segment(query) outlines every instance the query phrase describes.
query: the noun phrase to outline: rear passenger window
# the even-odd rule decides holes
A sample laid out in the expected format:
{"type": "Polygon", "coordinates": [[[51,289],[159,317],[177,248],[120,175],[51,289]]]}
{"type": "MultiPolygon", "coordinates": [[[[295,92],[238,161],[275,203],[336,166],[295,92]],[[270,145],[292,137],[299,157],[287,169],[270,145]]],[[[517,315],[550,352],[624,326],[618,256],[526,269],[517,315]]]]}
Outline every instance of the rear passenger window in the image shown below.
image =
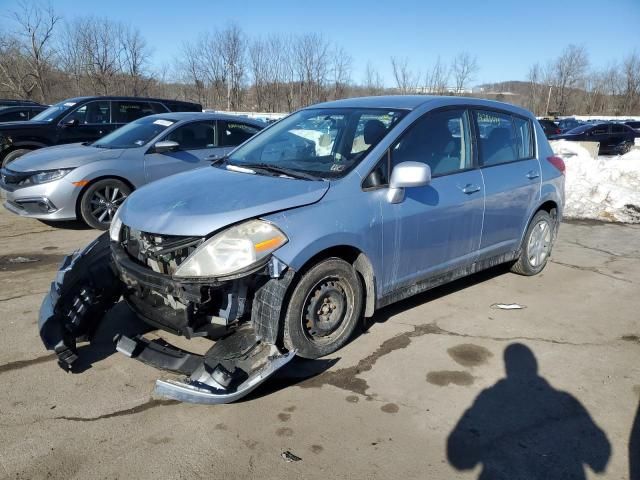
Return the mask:
{"type": "Polygon", "coordinates": [[[164,110],[159,112],[148,102],[124,101],[113,101],[113,123],[125,124],[155,113],[166,113],[164,110]]]}
{"type": "Polygon", "coordinates": [[[480,166],[487,166],[496,165],[516,160],[518,157],[512,122],[512,116],[496,112],[482,111],[475,111],[474,113],[479,132],[480,156],[480,166]]]}
{"type": "Polygon", "coordinates": [[[225,122],[225,123],[222,135],[222,146],[235,146],[239,145],[254,135],[259,131],[259,128],[246,124],[241,123],[225,122]]]}
{"type": "Polygon", "coordinates": [[[436,176],[448,174],[467,169],[472,167],[472,161],[469,122],[467,111],[460,109],[446,110],[429,113],[417,120],[402,137],[391,149],[391,162],[393,166],[406,161],[414,161],[426,163],[430,166],[432,175],[436,176]]]}
{"type": "Polygon", "coordinates": [[[517,159],[526,159],[534,157],[533,146],[533,140],[531,123],[529,120],[519,117],[513,116],[513,122],[515,131],[516,149],[517,159]]]}

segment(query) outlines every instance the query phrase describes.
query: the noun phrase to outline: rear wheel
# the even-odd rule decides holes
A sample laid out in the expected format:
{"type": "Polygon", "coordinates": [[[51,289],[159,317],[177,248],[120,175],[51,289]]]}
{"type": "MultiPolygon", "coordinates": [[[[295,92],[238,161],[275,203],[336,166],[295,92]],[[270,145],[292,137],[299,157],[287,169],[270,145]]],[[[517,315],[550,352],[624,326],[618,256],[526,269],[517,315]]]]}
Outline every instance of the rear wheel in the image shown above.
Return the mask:
{"type": "Polygon", "coordinates": [[[107,230],[116,211],[128,196],[131,192],[131,188],[126,184],[120,180],[114,179],[104,179],[91,184],[84,193],[80,201],[80,213],[83,220],[91,227],[100,230],[107,230]]]}
{"type": "Polygon", "coordinates": [[[32,150],[28,149],[17,149],[7,153],[2,162],[2,168],[7,167],[9,163],[23,155],[30,152],[32,150]]]}
{"type": "Polygon", "coordinates": [[[526,232],[520,256],[516,263],[512,267],[512,271],[519,274],[529,276],[535,275],[541,272],[546,265],[550,255],[554,238],[554,221],[548,212],[539,210],[533,218],[526,232]]]}
{"type": "Polygon", "coordinates": [[[288,305],[284,325],[284,344],[290,350],[297,350],[297,355],[306,358],[318,358],[334,352],[340,348],[348,341],[357,325],[361,313],[363,301],[363,288],[357,273],[351,264],[339,258],[330,258],[317,264],[304,274],[295,287],[288,305]]]}

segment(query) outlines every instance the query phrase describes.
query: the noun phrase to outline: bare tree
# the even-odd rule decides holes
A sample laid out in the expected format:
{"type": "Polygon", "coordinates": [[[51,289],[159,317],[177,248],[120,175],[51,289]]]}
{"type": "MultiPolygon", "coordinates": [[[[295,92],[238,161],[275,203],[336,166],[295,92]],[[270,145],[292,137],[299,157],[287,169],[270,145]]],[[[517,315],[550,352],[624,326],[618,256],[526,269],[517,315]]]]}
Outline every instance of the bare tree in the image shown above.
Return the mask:
{"type": "Polygon", "coordinates": [[[40,98],[43,102],[49,96],[50,72],[52,67],[51,63],[54,52],[52,45],[52,38],[55,27],[61,18],[54,11],[52,6],[20,1],[17,10],[12,13],[12,17],[19,28],[18,34],[22,40],[19,44],[20,50],[29,68],[29,76],[32,77],[39,92],[40,98]]]}
{"type": "Polygon", "coordinates": [[[344,98],[351,79],[351,73],[353,58],[340,46],[334,48],[334,50],[331,54],[331,71],[333,82],[333,98],[336,99],[344,98]]]}
{"type": "Polygon", "coordinates": [[[227,88],[227,110],[238,109],[242,100],[242,83],[245,73],[246,37],[238,25],[231,24],[217,35],[219,48],[219,53],[224,63],[224,75],[227,88]]]}
{"type": "Polygon", "coordinates": [[[468,52],[460,52],[453,60],[451,68],[455,84],[455,93],[460,94],[464,93],[465,89],[469,82],[473,81],[475,75],[479,69],[476,57],[471,56],[468,52]]]}
{"type": "Polygon", "coordinates": [[[299,85],[299,106],[305,106],[325,99],[324,91],[329,74],[329,53],[330,45],[320,34],[305,34],[298,37],[294,44],[293,52],[296,72],[299,85]]]}
{"type": "Polygon", "coordinates": [[[450,76],[450,69],[446,63],[441,60],[439,55],[436,62],[428,72],[425,79],[425,86],[427,90],[427,93],[438,94],[442,94],[446,92],[447,86],[450,76]]]}
{"type": "Polygon", "coordinates": [[[554,78],[556,97],[556,104],[558,111],[564,113],[571,111],[570,104],[571,96],[577,88],[581,87],[589,64],[587,52],[584,47],[570,44],[556,61],[554,67],[554,78]]]}
{"type": "Polygon", "coordinates": [[[130,26],[124,26],[119,29],[119,48],[121,53],[120,62],[121,62],[120,71],[126,75],[123,75],[126,93],[135,96],[139,96],[146,93],[151,80],[146,76],[150,54],[146,41],[141,35],[139,30],[130,26]],[[128,83],[131,88],[126,88],[128,83]]]}
{"type": "Polygon", "coordinates": [[[419,74],[414,74],[409,67],[408,59],[405,57],[401,59],[395,57],[391,57],[391,62],[393,74],[398,90],[404,94],[415,91],[419,80],[419,74]]]}
{"type": "Polygon", "coordinates": [[[368,61],[365,70],[364,88],[367,95],[380,95],[384,89],[384,85],[380,74],[370,61],[368,61]]]}
{"type": "Polygon", "coordinates": [[[623,109],[624,113],[628,113],[637,112],[640,107],[640,56],[636,50],[626,57],[623,63],[622,73],[624,85],[623,100],[623,109]]]}

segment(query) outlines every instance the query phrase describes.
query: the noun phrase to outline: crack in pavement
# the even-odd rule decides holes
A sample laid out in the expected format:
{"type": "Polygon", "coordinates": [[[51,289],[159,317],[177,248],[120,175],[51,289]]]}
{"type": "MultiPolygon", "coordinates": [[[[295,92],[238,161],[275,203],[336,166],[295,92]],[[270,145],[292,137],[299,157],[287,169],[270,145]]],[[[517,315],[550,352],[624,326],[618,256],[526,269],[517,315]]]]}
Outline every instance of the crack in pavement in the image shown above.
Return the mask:
{"type": "Polygon", "coordinates": [[[155,408],[165,406],[180,404],[182,402],[175,400],[168,400],[150,399],[148,401],[130,408],[117,411],[93,417],[62,416],[53,417],[53,420],[62,420],[80,422],[91,422],[100,420],[137,414],[155,408]]]}
{"type": "Polygon", "coordinates": [[[12,297],[0,298],[0,302],[4,302],[8,301],[22,298],[34,295],[40,295],[48,293],[48,291],[45,291],[41,292],[32,292],[25,294],[14,296],[12,297]]]}
{"type": "Polygon", "coordinates": [[[41,357],[37,357],[32,359],[15,361],[0,365],[0,374],[21,369],[24,368],[53,360],[55,360],[57,357],[55,353],[47,355],[41,357]]]}
{"type": "Polygon", "coordinates": [[[620,254],[604,249],[596,247],[585,245],[577,241],[571,241],[566,243],[578,246],[582,248],[599,252],[608,255],[619,258],[634,259],[640,259],[640,257],[629,254],[620,254]]]}
{"type": "Polygon", "coordinates": [[[14,238],[26,235],[44,233],[51,232],[55,230],[49,229],[45,230],[40,230],[25,232],[20,233],[12,235],[4,236],[0,236],[0,240],[5,239],[14,238]]]}
{"type": "Polygon", "coordinates": [[[582,266],[560,262],[552,259],[549,262],[570,268],[594,273],[616,280],[632,284],[634,283],[633,281],[603,272],[595,267],[590,267],[582,266]]]}

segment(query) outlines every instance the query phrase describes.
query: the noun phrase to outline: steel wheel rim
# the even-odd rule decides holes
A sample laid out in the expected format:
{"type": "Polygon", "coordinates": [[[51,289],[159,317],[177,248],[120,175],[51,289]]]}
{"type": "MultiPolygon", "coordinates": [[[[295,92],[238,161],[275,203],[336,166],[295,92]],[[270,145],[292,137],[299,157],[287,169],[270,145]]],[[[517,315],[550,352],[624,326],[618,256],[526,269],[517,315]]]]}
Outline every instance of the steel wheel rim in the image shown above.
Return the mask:
{"type": "Polygon", "coordinates": [[[102,188],[94,191],[89,203],[90,205],[90,213],[95,220],[100,223],[110,223],[119,207],[127,197],[127,194],[119,187],[111,185],[107,185],[102,188]]]}
{"type": "Polygon", "coordinates": [[[546,260],[549,254],[551,243],[551,228],[548,221],[544,220],[540,220],[533,228],[529,237],[527,248],[527,257],[532,267],[536,268],[541,266],[546,260]]]}
{"type": "Polygon", "coordinates": [[[303,332],[308,339],[315,343],[328,343],[339,337],[346,327],[346,321],[352,311],[353,303],[350,299],[354,296],[351,287],[343,278],[335,276],[327,276],[319,281],[310,289],[305,298],[301,315],[301,321],[303,332]]]}

